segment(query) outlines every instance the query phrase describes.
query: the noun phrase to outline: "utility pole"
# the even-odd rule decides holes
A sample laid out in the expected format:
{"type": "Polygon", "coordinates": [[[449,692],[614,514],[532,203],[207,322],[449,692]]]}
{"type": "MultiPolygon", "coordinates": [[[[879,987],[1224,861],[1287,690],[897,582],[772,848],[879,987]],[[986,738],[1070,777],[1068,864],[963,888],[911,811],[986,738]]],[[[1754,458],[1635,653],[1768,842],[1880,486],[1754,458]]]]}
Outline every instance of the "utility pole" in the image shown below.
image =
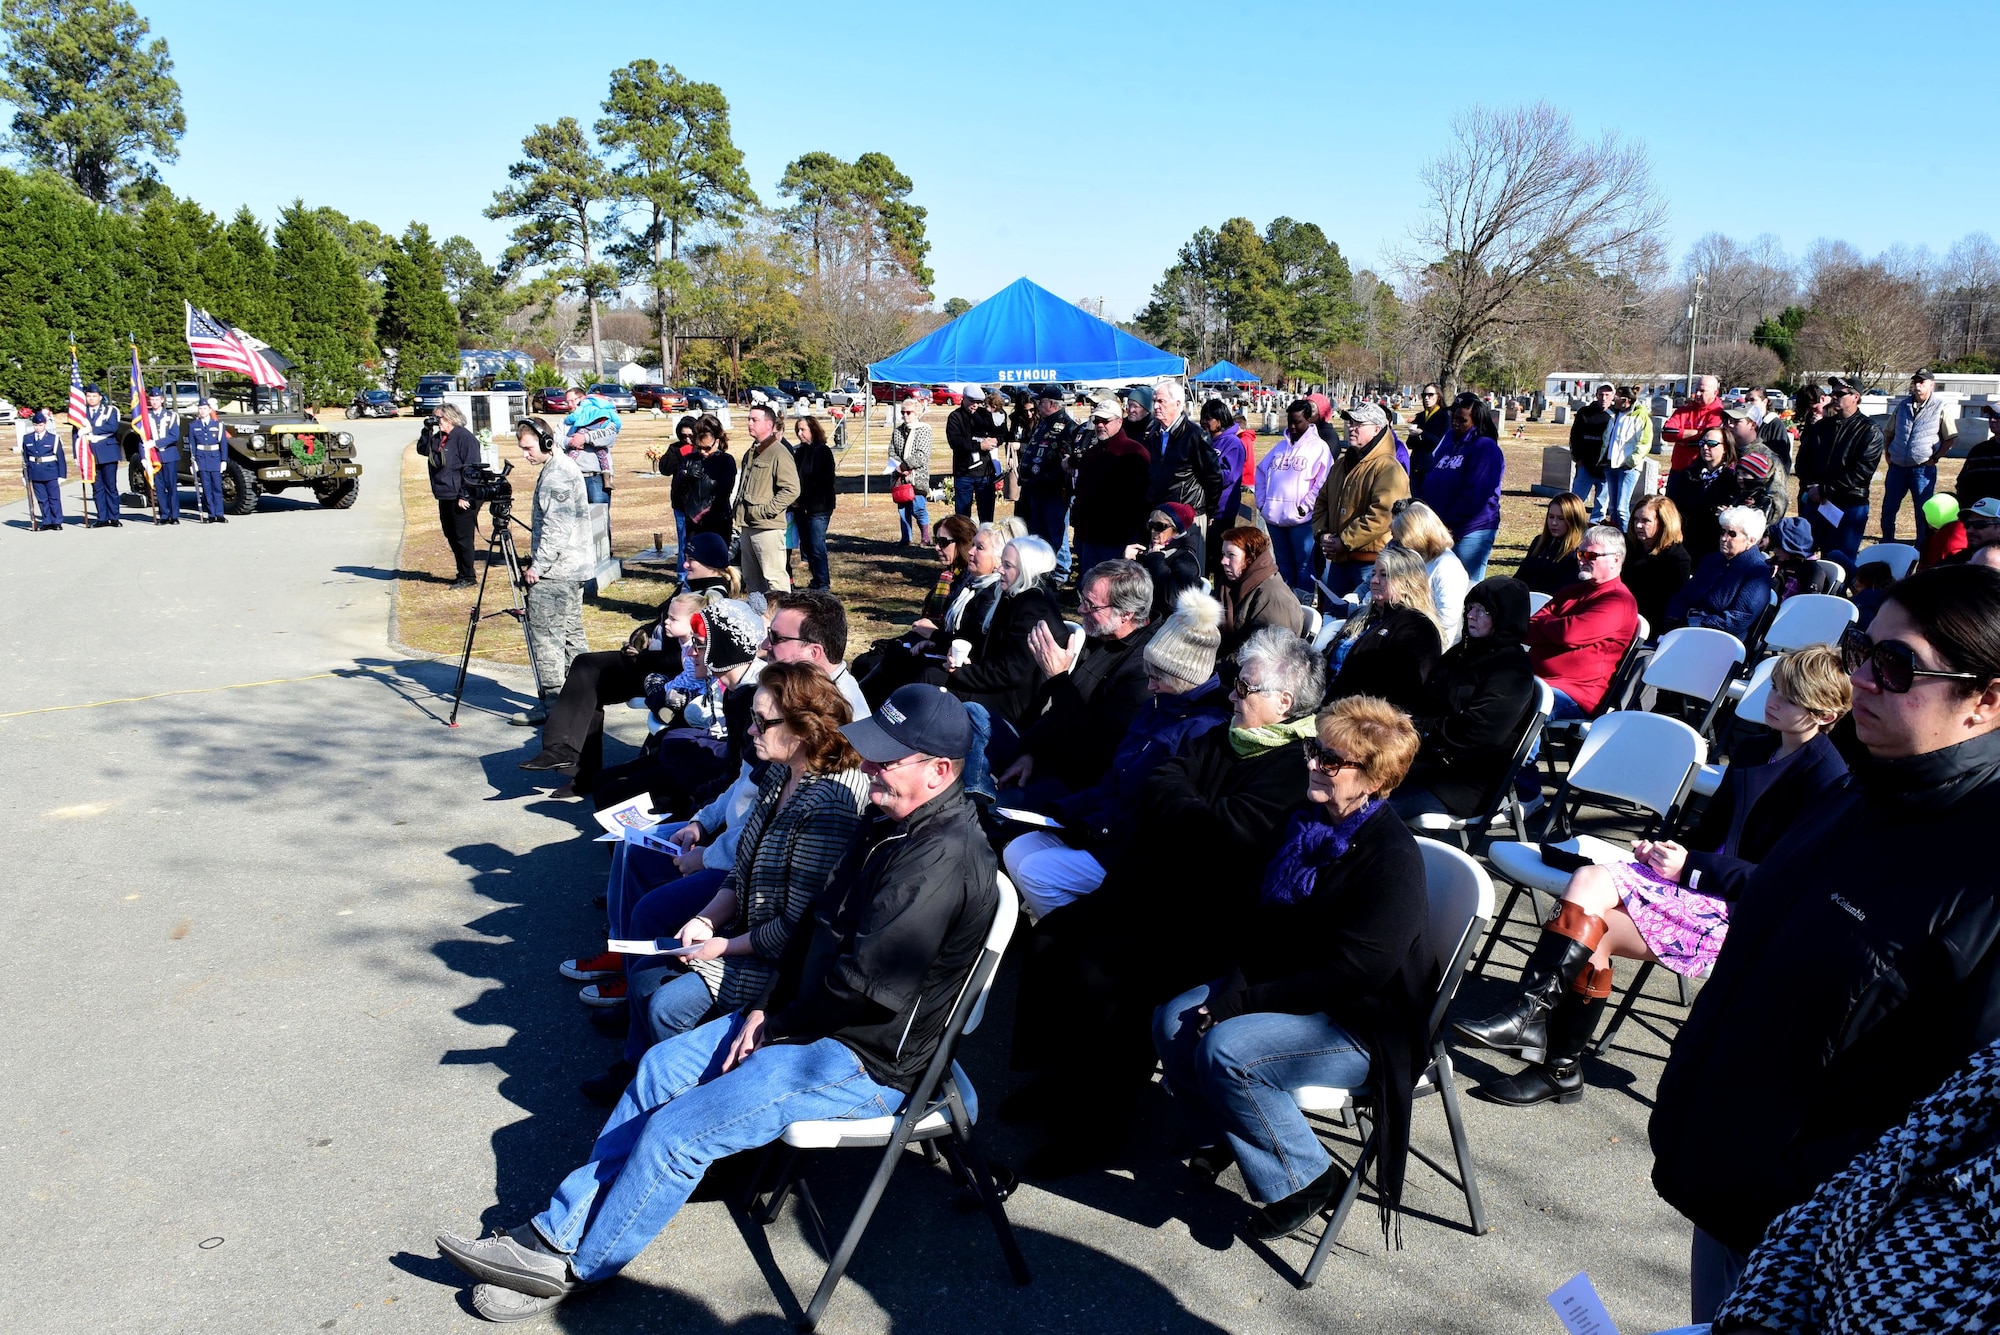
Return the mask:
{"type": "Polygon", "coordinates": [[[1694,289],[1692,299],[1688,308],[1689,332],[1689,347],[1685,393],[1692,395],[1695,361],[1697,324],[1704,276],[1698,272],[1694,279],[1694,289]]]}

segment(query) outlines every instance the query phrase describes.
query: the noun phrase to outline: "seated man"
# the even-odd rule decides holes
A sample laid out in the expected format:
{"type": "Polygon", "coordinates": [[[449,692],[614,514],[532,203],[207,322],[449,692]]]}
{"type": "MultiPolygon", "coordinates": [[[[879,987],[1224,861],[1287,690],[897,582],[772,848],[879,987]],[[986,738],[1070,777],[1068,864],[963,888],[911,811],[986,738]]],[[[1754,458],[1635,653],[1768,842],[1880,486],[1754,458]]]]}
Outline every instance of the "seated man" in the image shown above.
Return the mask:
{"type": "Polygon", "coordinates": [[[1577,553],[1579,582],[1560,591],[1529,619],[1526,642],[1535,675],[1551,685],[1555,698],[1554,720],[1588,718],[1598,707],[1639,626],[1636,599],[1621,581],[1626,537],[1614,527],[1590,527],[1577,553]]]}
{"type": "Polygon", "coordinates": [[[493,1321],[522,1320],[550,1309],[579,1288],[614,1276],[665,1228],[717,1158],[772,1143],[793,1121],[895,1114],[926,1069],[998,908],[997,867],[959,780],[973,732],[961,702],[935,687],[914,685],[897,689],[878,713],[843,728],[868,773],[871,812],[840,871],[813,905],[810,931],[799,931],[770,994],[757,1005],[710,1022],[649,1049],[585,1163],[561,1183],[546,1210],[525,1224],[477,1242],[442,1233],[437,1240],[442,1253],[475,1279],[474,1308],[493,1321]]]}

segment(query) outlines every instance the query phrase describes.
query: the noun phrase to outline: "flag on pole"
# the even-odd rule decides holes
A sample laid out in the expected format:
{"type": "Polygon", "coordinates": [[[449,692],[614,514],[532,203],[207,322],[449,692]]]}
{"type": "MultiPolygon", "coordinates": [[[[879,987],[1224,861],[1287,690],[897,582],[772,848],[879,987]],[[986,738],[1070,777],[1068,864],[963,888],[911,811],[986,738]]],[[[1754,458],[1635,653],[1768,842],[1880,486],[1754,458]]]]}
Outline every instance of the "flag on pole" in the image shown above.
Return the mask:
{"type": "Polygon", "coordinates": [[[142,460],[149,478],[157,474],[161,465],[155,443],[156,426],[145,384],[134,334],[131,338],[132,417],[137,425],[142,442],[142,460]]]}
{"type": "MultiPolygon", "coordinates": [[[[88,411],[73,333],[70,340],[71,369],[67,418],[80,433],[88,424],[88,411]]],[[[86,484],[95,482],[95,460],[86,443],[85,447],[77,450],[80,479],[86,484]]]]}
{"type": "Polygon", "coordinates": [[[282,388],[287,382],[274,366],[248,344],[242,332],[184,301],[185,315],[185,336],[195,365],[202,368],[231,370],[247,376],[258,386],[282,388]]]}

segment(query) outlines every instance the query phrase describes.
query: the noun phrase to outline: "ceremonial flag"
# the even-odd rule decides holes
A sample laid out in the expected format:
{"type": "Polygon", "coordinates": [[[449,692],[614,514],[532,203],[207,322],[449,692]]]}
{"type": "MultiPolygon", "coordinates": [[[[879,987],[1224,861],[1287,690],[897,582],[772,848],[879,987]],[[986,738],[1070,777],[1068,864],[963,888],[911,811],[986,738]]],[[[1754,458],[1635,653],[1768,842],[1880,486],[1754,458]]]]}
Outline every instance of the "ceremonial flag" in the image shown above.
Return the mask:
{"type": "Polygon", "coordinates": [[[258,386],[282,388],[287,382],[274,366],[249,345],[240,331],[184,301],[185,315],[185,335],[195,366],[204,368],[232,370],[247,376],[258,386]]]}
{"type": "Polygon", "coordinates": [[[143,443],[142,458],[149,478],[157,474],[161,465],[155,444],[156,426],[144,380],[134,335],[131,342],[132,415],[137,425],[143,443]]]}
{"type": "MultiPolygon", "coordinates": [[[[72,425],[80,432],[88,426],[88,412],[73,334],[70,341],[71,370],[67,416],[72,425]]],[[[77,450],[80,479],[87,484],[95,481],[95,460],[86,443],[85,448],[77,450]]]]}

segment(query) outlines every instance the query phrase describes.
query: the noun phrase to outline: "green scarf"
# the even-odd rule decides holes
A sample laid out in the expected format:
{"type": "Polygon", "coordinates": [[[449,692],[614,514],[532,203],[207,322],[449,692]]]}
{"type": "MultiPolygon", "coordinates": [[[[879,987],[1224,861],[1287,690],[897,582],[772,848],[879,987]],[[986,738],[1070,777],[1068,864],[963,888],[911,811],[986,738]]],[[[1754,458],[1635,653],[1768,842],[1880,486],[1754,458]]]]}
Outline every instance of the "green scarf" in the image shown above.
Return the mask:
{"type": "Polygon", "coordinates": [[[1239,756],[1247,758],[1267,753],[1294,741],[1316,734],[1317,716],[1309,714],[1296,720],[1258,728],[1241,728],[1232,726],[1229,730],[1229,742],[1239,756]]]}

